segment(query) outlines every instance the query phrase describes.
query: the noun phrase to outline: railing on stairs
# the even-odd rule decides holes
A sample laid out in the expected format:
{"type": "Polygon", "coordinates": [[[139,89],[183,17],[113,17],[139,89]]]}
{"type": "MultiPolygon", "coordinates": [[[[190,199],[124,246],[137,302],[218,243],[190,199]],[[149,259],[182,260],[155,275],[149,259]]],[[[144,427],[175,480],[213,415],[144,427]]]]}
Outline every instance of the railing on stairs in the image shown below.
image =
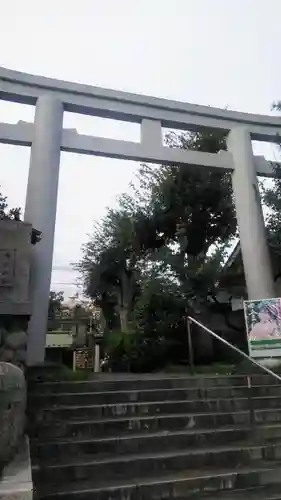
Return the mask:
{"type": "MultiPolygon", "coordinates": [[[[244,352],[224,339],[204,325],[192,317],[188,316],[187,319],[188,346],[189,348],[189,361],[191,369],[195,368],[194,367],[194,358],[192,340],[191,325],[194,324],[231,349],[242,356],[244,358],[251,363],[256,366],[264,372],[270,375],[280,382],[281,382],[281,376],[277,374],[265,366],[264,366],[252,358],[244,352]]],[[[251,375],[246,375],[247,383],[247,389],[249,409],[250,422],[252,426],[255,426],[256,421],[255,414],[256,409],[253,403],[252,392],[252,379],[251,375]]]]}
{"type": "Polygon", "coordinates": [[[194,365],[194,359],[193,350],[191,329],[191,325],[194,324],[201,328],[209,334],[246,359],[251,363],[281,382],[281,376],[280,376],[265,366],[264,366],[252,358],[244,352],[224,339],[204,325],[192,317],[188,316],[187,319],[188,344],[189,348],[189,362],[191,367],[195,366],[194,365]]]}

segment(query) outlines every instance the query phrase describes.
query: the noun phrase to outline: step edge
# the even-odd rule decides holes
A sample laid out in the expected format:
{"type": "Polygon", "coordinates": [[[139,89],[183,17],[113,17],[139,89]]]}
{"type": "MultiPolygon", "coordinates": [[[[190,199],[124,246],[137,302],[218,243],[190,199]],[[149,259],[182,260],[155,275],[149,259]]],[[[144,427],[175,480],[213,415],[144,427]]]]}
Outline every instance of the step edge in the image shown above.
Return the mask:
{"type": "MultiPolygon", "coordinates": [[[[186,399],[182,400],[146,401],[124,402],[109,403],[88,405],[89,404],[71,405],[57,405],[54,407],[50,406],[46,407],[41,407],[39,411],[54,411],[76,409],[78,410],[84,408],[88,409],[93,408],[97,409],[100,408],[114,408],[117,406],[124,406],[128,407],[139,406],[137,407],[157,405],[182,404],[186,403],[190,404],[202,402],[211,404],[215,402],[224,402],[229,401],[238,402],[255,401],[260,400],[264,401],[279,399],[281,400],[281,394],[279,398],[279,396],[250,397],[232,398],[206,398],[191,400],[186,399]]],[[[263,410],[263,408],[259,408],[256,410],[263,410]]],[[[276,408],[281,410],[281,406],[276,408]]]]}
{"type": "MultiPolygon", "coordinates": [[[[44,393],[40,392],[36,393],[36,391],[29,391],[29,397],[37,397],[41,398],[46,397],[72,396],[89,395],[103,395],[114,394],[121,395],[135,393],[141,394],[146,393],[160,392],[189,391],[196,391],[222,390],[228,389],[233,390],[240,390],[244,389],[248,390],[248,386],[227,386],[214,386],[202,388],[198,387],[183,387],[169,388],[137,389],[133,389],[113,391],[100,391],[92,392],[94,391],[76,392],[68,392],[56,393],[52,392],[48,393],[44,393]]],[[[275,384],[265,384],[261,385],[254,385],[250,388],[276,388],[276,387],[281,389],[281,385],[275,384]]]]}
{"type": "MultiPolygon", "coordinates": [[[[151,420],[169,418],[167,419],[178,418],[185,418],[205,416],[233,415],[242,415],[249,416],[249,410],[240,410],[242,411],[224,412],[211,412],[195,413],[191,412],[185,413],[171,413],[167,414],[145,415],[136,416],[134,415],[130,416],[130,415],[119,417],[110,418],[92,419],[82,420],[78,419],[58,421],[52,422],[52,425],[61,425],[63,421],[63,423],[69,425],[81,425],[106,423],[110,423],[126,421],[151,420]]],[[[258,411],[277,411],[276,407],[268,410],[255,410],[258,411]]]]}
{"type": "Polygon", "coordinates": [[[214,476],[215,469],[211,471],[209,470],[199,476],[197,471],[189,471],[190,477],[183,476],[180,474],[172,474],[155,477],[145,477],[133,478],[129,481],[117,481],[111,484],[106,484],[78,490],[73,490],[73,484],[71,490],[62,490],[56,493],[52,492],[44,495],[44,497],[49,496],[70,494],[78,494],[83,493],[111,491],[128,488],[153,486],[177,483],[182,483],[192,481],[198,479],[211,479],[214,477],[228,478],[237,476],[243,474],[249,474],[254,473],[276,471],[280,470],[281,474],[281,464],[276,465],[272,464],[274,466],[248,467],[240,467],[239,470],[227,469],[218,469],[214,476]]]}
{"type": "MultiPolygon", "coordinates": [[[[208,448],[192,449],[176,450],[167,452],[131,454],[121,455],[111,457],[101,458],[98,460],[91,460],[78,462],[68,463],[47,464],[43,466],[36,464],[32,466],[32,470],[35,471],[42,469],[53,469],[75,467],[80,467],[100,465],[105,465],[123,462],[126,463],[133,461],[142,461],[150,459],[157,460],[163,460],[175,457],[194,456],[203,456],[208,453],[217,454],[225,452],[248,451],[255,450],[276,448],[281,447],[281,442],[276,444],[252,445],[246,446],[242,445],[234,446],[219,446],[208,448]]],[[[272,463],[278,463],[281,467],[281,459],[279,460],[272,460],[272,463]]]]}
{"type": "MultiPolygon", "coordinates": [[[[237,432],[241,431],[244,432],[251,432],[252,428],[249,426],[242,426],[240,427],[221,427],[214,430],[213,428],[199,429],[184,429],[177,431],[172,431],[166,430],[153,433],[144,433],[124,435],[113,436],[97,438],[83,439],[73,439],[73,437],[68,440],[61,440],[59,439],[55,440],[37,441],[36,439],[32,439],[31,444],[33,446],[40,446],[62,444],[68,444],[99,443],[106,442],[123,441],[137,439],[150,439],[164,437],[173,437],[185,435],[185,436],[197,434],[199,435],[206,434],[237,432]]],[[[268,426],[257,426],[254,428],[265,428],[268,426]]],[[[281,429],[281,424],[276,426],[276,427],[281,429]]]]}

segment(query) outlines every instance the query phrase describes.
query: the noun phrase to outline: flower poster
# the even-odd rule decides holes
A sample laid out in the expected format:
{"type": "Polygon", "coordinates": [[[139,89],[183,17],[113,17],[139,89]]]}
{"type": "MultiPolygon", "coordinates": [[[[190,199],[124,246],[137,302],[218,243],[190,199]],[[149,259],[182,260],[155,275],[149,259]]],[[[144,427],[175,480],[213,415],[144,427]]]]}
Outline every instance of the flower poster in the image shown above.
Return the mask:
{"type": "Polygon", "coordinates": [[[274,299],[254,300],[244,301],[244,310],[250,356],[255,357],[281,357],[281,298],[272,298],[274,299]]]}

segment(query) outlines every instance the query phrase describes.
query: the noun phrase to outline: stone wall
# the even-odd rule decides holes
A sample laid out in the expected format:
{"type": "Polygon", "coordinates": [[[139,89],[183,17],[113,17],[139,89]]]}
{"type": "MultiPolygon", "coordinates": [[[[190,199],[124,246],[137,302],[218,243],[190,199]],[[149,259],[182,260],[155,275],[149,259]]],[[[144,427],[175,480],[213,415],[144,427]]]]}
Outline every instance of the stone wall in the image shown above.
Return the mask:
{"type": "Polygon", "coordinates": [[[26,387],[25,378],[22,370],[10,364],[0,362],[0,476],[5,465],[10,462],[17,451],[19,443],[24,431],[25,423],[26,391],[26,387]]]}
{"type": "Polygon", "coordinates": [[[28,317],[24,316],[1,315],[0,318],[0,361],[11,363],[25,370],[26,362],[27,342],[28,338],[27,335],[28,317]]]}

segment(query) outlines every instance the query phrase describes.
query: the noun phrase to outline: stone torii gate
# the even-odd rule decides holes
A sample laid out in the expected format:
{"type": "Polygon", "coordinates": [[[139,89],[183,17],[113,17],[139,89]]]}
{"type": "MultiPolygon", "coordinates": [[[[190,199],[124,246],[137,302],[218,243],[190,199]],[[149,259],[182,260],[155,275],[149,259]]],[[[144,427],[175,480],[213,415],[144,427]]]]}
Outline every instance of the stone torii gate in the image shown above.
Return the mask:
{"type": "Polygon", "coordinates": [[[61,81],[0,68],[0,99],[36,106],[34,123],[0,124],[0,142],[14,145],[31,146],[30,165],[24,219],[42,232],[43,240],[34,247],[33,315],[29,325],[28,364],[32,365],[44,361],[49,293],[52,268],[53,250],[57,203],[60,156],[61,151],[162,164],[184,164],[188,167],[225,169],[232,172],[232,180],[244,267],[249,299],[274,298],[274,285],[257,182],[257,175],[272,177],[273,173],[270,163],[260,156],[253,156],[251,140],[274,142],[281,133],[281,120],[277,117],[242,113],[105,89],[79,84],[61,81]],[[63,115],[65,111],[141,124],[141,139],[139,143],[102,138],[78,134],[75,129],[63,129],[63,115]],[[184,130],[201,130],[205,127],[228,131],[228,151],[222,151],[217,154],[166,148],[162,141],[162,127],[184,130]]]}

